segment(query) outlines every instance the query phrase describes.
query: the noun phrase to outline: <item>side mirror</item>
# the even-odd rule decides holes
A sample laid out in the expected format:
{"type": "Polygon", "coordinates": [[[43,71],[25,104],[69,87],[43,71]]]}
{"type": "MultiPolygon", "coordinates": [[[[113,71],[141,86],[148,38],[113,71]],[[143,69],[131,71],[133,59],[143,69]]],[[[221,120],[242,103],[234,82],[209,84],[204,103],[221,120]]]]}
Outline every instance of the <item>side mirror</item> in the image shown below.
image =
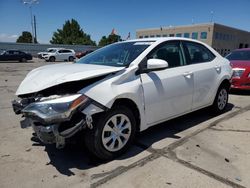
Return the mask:
{"type": "Polygon", "coordinates": [[[168,66],[168,62],[164,60],[160,59],[149,59],[147,62],[147,69],[149,70],[153,70],[151,71],[155,70],[159,70],[166,69],[168,66]]]}

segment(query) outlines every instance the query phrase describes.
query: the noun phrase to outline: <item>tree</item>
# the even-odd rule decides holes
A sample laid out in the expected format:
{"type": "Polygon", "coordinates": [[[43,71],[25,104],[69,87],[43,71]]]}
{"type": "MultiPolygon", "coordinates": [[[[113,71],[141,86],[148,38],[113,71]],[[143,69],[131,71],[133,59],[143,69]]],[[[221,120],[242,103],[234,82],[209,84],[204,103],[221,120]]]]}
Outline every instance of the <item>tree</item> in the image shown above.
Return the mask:
{"type": "Polygon", "coordinates": [[[103,46],[114,43],[120,41],[121,41],[121,37],[119,35],[115,34],[112,32],[108,37],[104,36],[103,36],[99,42],[98,46],[103,46]]]}
{"type": "MultiPolygon", "coordinates": [[[[27,31],[23,31],[21,37],[20,35],[16,41],[18,43],[32,43],[32,34],[31,33],[27,31]]],[[[36,44],[37,42],[36,38],[35,40],[34,40],[36,44]]]]}
{"type": "Polygon", "coordinates": [[[50,41],[51,44],[77,44],[92,45],[96,45],[94,41],[92,41],[90,35],[84,33],[77,21],[73,19],[70,20],[72,21],[68,20],[66,21],[62,29],[57,29],[57,32],[54,32],[52,39],[50,41]]]}

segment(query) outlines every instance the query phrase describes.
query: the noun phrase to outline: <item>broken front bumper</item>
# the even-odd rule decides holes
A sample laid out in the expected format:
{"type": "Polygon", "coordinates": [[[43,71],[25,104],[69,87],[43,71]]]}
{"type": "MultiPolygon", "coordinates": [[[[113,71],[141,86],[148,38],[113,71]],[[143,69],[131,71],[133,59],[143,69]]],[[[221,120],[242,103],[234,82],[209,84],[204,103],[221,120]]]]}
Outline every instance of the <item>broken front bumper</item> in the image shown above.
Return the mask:
{"type": "MultiPolygon", "coordinates": [[[[104,111],[106,108],[98,103],[90,99],[85,102],[80,102],[84,100],[82,100],[69,111],[60,114],[56,114],[52,117],[51,114],[41,113],[41,110],[39,110],[39,104],[44,104],[40,102],[35,102],[27,104],[23,100],[19,101],[13,101],[12,103],[13,109],[16,114],[22,114],[26,119],[26,123],[22,126],[21,124],[22,129],[29,126],[32,126],[37,136],[43,143],[48,144],[56,143],[57,148],[62,148],[65,144],[65,139],[69,138],[73,136],[78,132],[83,129],[87,128],[91,129],[93,128],[92,123],[92,115],[104,111]]],[[[76,101],[82,97],[75,97],[76,101]]],[[[54,105],[56,103],[51,103],[54,105]]],[[[72,102],[70,105],[72,106],[72,102]]]]}
{"type": "Polygon", "coordinates": [[[43,143],[47,144],[51,144],[56,143],[56,147],[59,148],[63,148],[65,145],[65,139],[73,136],[79,131],[86,128],[86,124],[87,125],[85,120],[82,120],[78,123],[73,126],[63,130],[60,130],[60,124],[44,125],[41,124],[30,119],[30,124],[35,132],[37,136],[43,143]]]}

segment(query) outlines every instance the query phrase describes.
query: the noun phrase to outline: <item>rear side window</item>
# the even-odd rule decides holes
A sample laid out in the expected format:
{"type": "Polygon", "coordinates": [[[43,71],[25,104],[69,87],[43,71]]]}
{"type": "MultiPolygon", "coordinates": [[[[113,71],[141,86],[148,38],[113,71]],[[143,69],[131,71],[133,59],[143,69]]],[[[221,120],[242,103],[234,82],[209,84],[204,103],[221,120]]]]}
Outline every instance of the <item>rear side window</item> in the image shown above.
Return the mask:
{"type": "Polygon", "coordinates": [[[72,51],[68,50],[64,50],[64,53],[72,53],[72,51]]]}
{"type": "Polygon", "coordinates": [[[68,50],[60,50],[57,52],[62,53],[72,53],[72,51],[68,50]]]}
{"type": "Polygon", "coordinates": [[[21,53],[18,51],[14,51],[13,54],[15,55],[19,55],[21,53]]]}
{"type": "Polygon", "coordinates": [[[183,42],[184,44],[185,57],[186,57],[187,64],[192,64],[208,62],[212,61],[215,57],[215,55],[207,48],[201,44],[193,42],[183,42]]]}

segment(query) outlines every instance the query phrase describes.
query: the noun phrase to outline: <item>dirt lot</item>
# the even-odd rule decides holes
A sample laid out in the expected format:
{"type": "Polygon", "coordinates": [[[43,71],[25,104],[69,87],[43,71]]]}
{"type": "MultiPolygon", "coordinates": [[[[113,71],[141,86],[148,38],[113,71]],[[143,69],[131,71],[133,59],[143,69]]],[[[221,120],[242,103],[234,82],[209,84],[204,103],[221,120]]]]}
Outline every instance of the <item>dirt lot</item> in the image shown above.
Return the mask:
{"type": "Polygon", "coordinates": [[[32,128],[20,129],[20,123],[21,117],[15,115],[12,111],[11,102],[15,97],[14,93],[22,80],[30,70],[48,63],[36,59],[32,62],[26,63],[0,63],[0,184],[0,188],[9,187],[113,187],[218,187],[250,187],[250,92],[235,92],[230,94],[227,112],[219,116],[213,116],[205,109],[164,123],[148,130],[138,135],[136,141],[128,152],[119,158],[107,163],[100,163],[89,157],[82,143],[72,143],[62,150],[57,150],[54,145],[45,146],[32,137],[32,128]]]}

